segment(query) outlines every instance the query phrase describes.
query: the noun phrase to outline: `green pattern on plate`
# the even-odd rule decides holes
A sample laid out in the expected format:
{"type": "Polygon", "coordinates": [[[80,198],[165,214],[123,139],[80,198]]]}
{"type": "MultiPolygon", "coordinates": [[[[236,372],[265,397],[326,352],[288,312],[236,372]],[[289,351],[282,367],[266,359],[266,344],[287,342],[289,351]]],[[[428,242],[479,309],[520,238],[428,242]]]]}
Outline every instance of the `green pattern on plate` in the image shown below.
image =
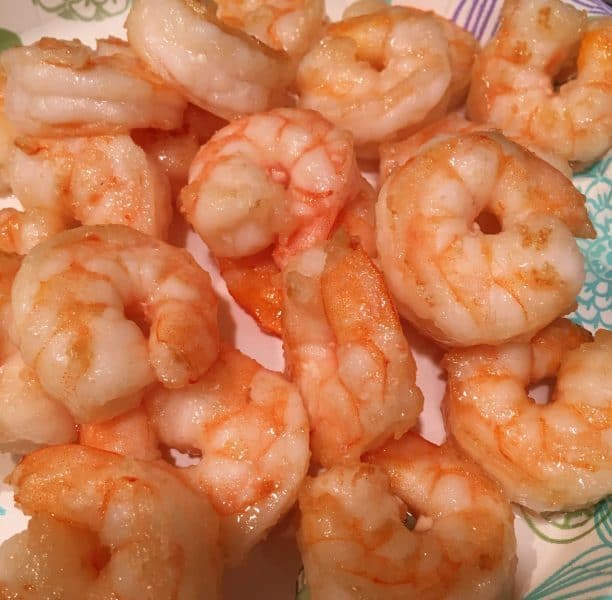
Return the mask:
{"type": "Polygon", "coordinates": [[[0,27],[0,52],[8,48],[22,45],[21,38],[14,32],[0,27]]]}
{"type": "Polygon", "coordinates": [[[612,587],[612,498],[610,497],[598,504],[593,516],[593,526],[590,530],[595,529],[599,538],[599,543],[579,554],[573,559],[560,568],[527,595],[524,600],[565,600],[581,598],[590,600],[612,598],[609,591],[612,587]]]}
{"type": "Polygon", "coordinates": [[[124,13],[129,7],[131,0],[32,0],[33,4],[48,12],[65,19],[87,21],[101,21],[107,18],[124,13]]]}
{"type": "Polygon", "coordinates": [[[587,171],[576,176],[574,182],[580,191],[586,195],[589,214],[597,233],[596,240],[578,240],[579,246],[586,258],[586,279],[578,299],[579,307],[572,318],[588,329],[593,330],[600,328],[612,329],[612,157],[601,161],[587,171]]]}
{"type": "Polygon", "coordinates": [[[310,593],[305,577],[304,569],[301,569],[299,573],[296,585],[296,591],[295,600],[310,600],[310,593]]]}

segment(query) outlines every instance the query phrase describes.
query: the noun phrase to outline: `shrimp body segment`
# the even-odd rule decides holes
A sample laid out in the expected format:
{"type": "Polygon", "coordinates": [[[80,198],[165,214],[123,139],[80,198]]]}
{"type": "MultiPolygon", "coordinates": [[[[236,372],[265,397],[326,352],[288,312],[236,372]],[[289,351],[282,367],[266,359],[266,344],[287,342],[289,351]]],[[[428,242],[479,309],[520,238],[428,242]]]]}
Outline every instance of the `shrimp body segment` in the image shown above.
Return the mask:
{"type": "Polygon", "coordinates": [[[0,596],[22,600],[39,600],[43,598],[61,598],[65,600],[97,600],[101,598],[120,598],[124,600],[158,600],[162,598],[181,600],[215,599],[220,597],[221,563],[218,542],[218,520],[211,506],[187,485],[163,467],[91,448],[68,445],[48,448],[28,455],[15,469],[10,477],[17,505],[32,517],[26,531],[11,538],[0,547],[0,596]]]}
{"type": "Polygon", "coordinates": [[[205,496],[209,498],[220,517],[222,546],[227,561],[232,564],[239,562],[246,554],[293,505],[309,464],[308,421],[302,400],[295,386],[278,374],[267,370],[237,350],[223,349],[216,364],[196,383],[179,390],[155,389],[145,400],[151,422],[162,443],[169,447],[202,456],[198,464],[180,469],[181,473],[205,496]]]}
{"type": "Polygon", "coordinates": [[[572,162],[579,168],[602,157],[612,144],[612,16],[587,20],[587,13],[559,0],[505,0],[499,31],[475,61],[472,87],[467,102],[468,117],[476,121],[487,122],[508,132],[531,140],[535,144],[572,162]]]}
{"type": "Polygon", "coordinates": [[[399,437],[415,424],[423,405],[423,396],[416,384],[416,366],[382,275],[359,246],[351,247],[337,235],[331,242],[308,250],[294,258],[283,271],[283,338],[287,368],[299,386],[309,414],[313,458],[325,466],[358,460],[363,453],[378,446],[390,437],[399,437]]]}
{"type": "Polygon", "coordinates": [[[336,466],[314,478],[308,478],[299,498],[301,517],[298,539],[312,600],[326,599],[379,598],[392,599],[420,598],[424,600],[453,599],[510,599],[516,562],[513,517],[510,507],[497,488],[477,467],[461,457],[449,446],[438,447],[413,434],[408,434],[368,457],[368,463],[336,466]],[[408,520],[417,522],[411,531],[407,526],[408,520]]]}
{"type": "Polygon", "coordinates": [[[36,208],[55,212],[67,221],[75,220],[87,225],[115,224],[128,226],[155,237],[166,238],[172,215],[170,184],[163,172],[128,135],[98,136],[37,139],[29,138],[18,141],[9,164],[9,175],[12,189],[26,210],[36,208]]]}
{"type": "Polygon", "coordinates": [[[481,343],[495,344],[516,338],[528,338],[559,316],[571,311],[584,279],[584,262],[573,236],[594,237],[594,231],[586,213],[584,198],[561,173],[534,155],[495,133],[465,134],[440,142],[422,152],[393,173],[381,190],[377,206],[377,242],[382,269],[402,315],[438,342],[453,346],[468,346],[481,343]],[[501,231],[488,233],[482,231],[476,220],[482,213],[496,217],[501,231]]]}
{"type": "Polygon", "coordinates": [[[409,8],[387,6],[382,10],[349,18],[329,26],[323,39],[304,57],[299,66],[296,79],[300,106],[317,110],[335,124],[352,132],[361,155],[374,155],[377,143],[402,136],[454,107],[465,96],[476,43],[470,35],[433,14],[409,8]],[[467,61],[463,56],[464,52],[452,52],[449,36],[463,39],[468,55],[467,61]]]}
{"type": "Polygon", "coordinates": [[[612,332],[600,330],[592,342],[590,333],[562,318],[545,329],[530,342],[452,351],[443,359],[448,375],[448,389],[444,407],[448,430],[463,451],[500,482],[509,498],[536,511],[572,510],[594,503],[612,491],[612,332]],[[556,375],[556,385],[548,403],[544,405],[534,403],[525,391],[529,384],[556,375]]]}
{"type": "Polygon", "coordinates": [[[285,104],[288,100],[286,89],[293,77],[290,63],[285,53],[275,51],[256,39],[239,30],[225,24],[216,16],[217,5],[210,0],[135,0],[126,23],[129,42],[134,49],[151,68],[195,104],[213,113],[225,118],[262,111],[285,104]]]}
{"type": "Polygon", "coordinates": [[[186,251],[171,246],[124,226],[108,225],[76,228],[62,233],[35,247],[24,260],[12,289],[12,301],[17,337],[24,359],[34,369],[47,392],[64,403],[80,423],[110,418],[135,406],[140,400],[140,392],[156,380],[170,387],[179,387],[197,379],[214,361],[218,352],[217,301],[208,274],[200,268],[186,251]]]}
{"type": "Polygon", "coordinates": [[[9,49],[1,54],[0,66],[6,70],[5,111],[16,132],[21,135],[48,136],[109,134],[124,132],[136,127],[153,127],[161,129],[172,129],[180,126],[186,102],[180,95],[147,69],[124,42],[112,39],[99,42],[99,51],[94,51],[77,40],[69,41],[44,38],[34,45],[9,49]]]}

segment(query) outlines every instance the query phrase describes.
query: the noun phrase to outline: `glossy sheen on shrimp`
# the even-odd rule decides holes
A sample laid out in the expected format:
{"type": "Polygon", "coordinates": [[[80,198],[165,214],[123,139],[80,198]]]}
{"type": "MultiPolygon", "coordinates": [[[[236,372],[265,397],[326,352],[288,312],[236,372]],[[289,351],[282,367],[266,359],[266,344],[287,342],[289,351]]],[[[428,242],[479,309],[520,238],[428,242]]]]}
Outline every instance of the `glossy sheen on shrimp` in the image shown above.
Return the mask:
{"type": "Polygon", "coordinates": [[[69,223],[76,220],[86,225],[118,224],[125,225],[161,239],[166,238],[172,215],[170,184],[163,172],[128,135],[100,136],[26,139],[18,140],[9,164],[9,177],[12,189],[25,209],[44,209],[57,215],[55,220],[47,213],[46,227],[36,228],[55,232],[60,218],[69,223]]]}
{"type": "Polygon", "coordinates": [[[403,136],[458,105],[466,94],[476,42],[468,33],[432,13],[427,13],[410,8],[385,6],[374,12],[349,18],[329,26],[323,39],[304,58],[299,65],[296,82],[300,106],[317,110],[337,125],[353,132],[356,145],[361,154],[375,156],[377,143],[403,136]]]}
{"type": "Polygon", "coordinates": [[[101,40],[95,52],[77,40],[69,41],[44,38],[34,45],[9,49],[2,53],[0,66],[5,69],[7,77],[4,102],[6,113],[17,134],[40,136],[86,135],[125,132],[136,127],[150,127],[170,129],[180,126],[186,102],[181,96],[148,70],[125,43],[117,39],[101,40]]]}
{"type": "Polygon", "coordinates": [[[382,275],[359,246],[351,246],[338,235],[331,242],[308,250],[294,258],[283,271],[283,331],[284,350],[288,371],[299,386],[309,414],[313,458],[324,466],[355,461],[366,451],[374,449],[389,438],[399,437],[415,424],[423,405],[423,395],[416,385],[416,366],[382,275]]]}
{"type": "Polygon", "coordinates": [[[74,225],[73,221],[66,215],[44,208],[35,207],[22,211],[11,208],[0,209],[0,251],[24,255],[41,242],[58,233],[74,225]]]}
{"type": "Polygon", "coordinates": [[[500,482],[509,498],[536,511],[571,510],[594,503],[612,491],[612,332],[601,330],[592,342],[589,333],[564,319],[551,324],[528,343],[455,350],[445,356],[444,365],[448,373],[448,389],[445,405],[446,422],[450,432],[463,451],[500,482]],[[529,398],[526,389],[529,384],[556,376],[556,385],[547,405],[538,405],[529,398]]]}
{"type": "Polygon", "coordinates": [[[218,542],[218,521],[212,507],[186,484],[162,467],[95,449],[68,445],[44,449],[27,456],[13,471],[9,479],[15,490],[15,500],[25,513],[32,516],[26,531],[11,538],[0,547],[0,596],[17,600],[36,600],[58,598],[65,600],[98,600],[102,598],[120,598],[124,600],[195,600],[220,598],[221,563],[218,542]]]}
{"type": "Polygon", "coordinates": [[[148,396],[146,404],[150,419],[162,443],[184,452],[196,452],[202,456],[198,465],[183,468],[180,472],[204,495],[210,499],[221,520],[221,538],[226,558],[230,563],[237,563],[293,505],[309,464],[308,423],[302,400],[295,386],[278,374],[267,370],[237,350],[223,349],[217,362],[199,382],[178,390],[157,389],[148,396]]]}
{"type": "Polygon", "coordinates": [[[262,111],[289,102],[286,90],[293,76],[291,64],[285,54],[274,50],[252,37],[223,23],[216,15],[217,7],[211,0],[134,0],[126,24],[129,42],[141,58],[157,73],[195,104],[225,118],[262,111]]]}
{"type": "Polygon", "coordinates": [[[170,387],[179,387],[197,379],[215,360],[218,350],[217,302],[208,274],[199,267],[188,253],[126,227],[108,225],[77,228],[60,234],[37,246],[25,259],[13,285],[12,304],[18,342],[25,361],[34,369],[47,392],[64,403],[80,423],[109,418],[133,408],[140,400],[140,391],[157,380],[170,387]]]}
{"type": "Polygon", "coordinates": [[[516,561],[512,511],[496,485],[474,465],[461,457],[449,446],[438,447],[413,434],[408,434],[367,458],[369,464],[336,466],[314,478],[308,478],[299,498],[301,517],[298,542],[302,555],[306,577],[313,600],[325,599],[393,599],[420,598],[424,600],[455,599],[506,599],[511,597],[516,561]]]}
{"type": "Polygon", "coordinates": [[[501,23],[496,35],[486,46],[474,64],[473,81],[467,103],[468,116],[473,120],[490,123],[511,134],[517,134],[539,146],[572,162],[579,168],[602,157],[612,144],[612,16],[587,20],[587,13],[558,0],[505,0],[501,23]]]}
{"type": "Polygon", "coordinates": [[[584,279],[584,262],[573,236],[593,237],[593,229],[586,212],[584,198],[566,177],[545,162],[498,134],[481,133],[459,136],[436,144],[409,161],[388,179],[381,190],[377,206],[377,242],[382,269],[402,315],[438,342],[452,346],[499,343],[516,338],[528,338],[559,316],[571,311],[584,279]],[[475,221],[482,212],[494,215],[501,229],[499,233],[484,233],[475,221]]]}

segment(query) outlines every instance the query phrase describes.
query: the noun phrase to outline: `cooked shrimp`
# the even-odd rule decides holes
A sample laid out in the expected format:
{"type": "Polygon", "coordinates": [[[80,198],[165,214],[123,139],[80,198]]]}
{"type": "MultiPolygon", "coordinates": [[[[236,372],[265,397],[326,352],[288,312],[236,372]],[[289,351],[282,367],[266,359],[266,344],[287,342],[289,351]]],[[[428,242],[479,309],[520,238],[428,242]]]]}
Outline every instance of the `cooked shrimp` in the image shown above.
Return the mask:
{"type": "Polygon", "coordinates": [[[187,184],[189,168],[199,149],[216,131],[226,124],[226,121],[191,104],[186,108],[183,126],[179,129],[170,131],[155,129],[147,129],[135,130],[131,132],[132,138],[160,168],[170,181],[173,198],[177,197],[181,189],[187,184]]]}
{"type": "Polygon", "coordinates": [[[199,464],[181,469],[181,473],[210,500],[220,516],[222,544],[226,558],[230,563],[237,563],[292,506],[309,465],[308,423],[302,400],[296,388],[279,374],[269,371],[236,350],[222,350],[219,360],[200,381],[180,390],[156,389],[147,400],[147,408],[157,433],[164,445],[186,452],[202,454],[199,464]]]}
{"type": "Polygon", "coordinates": [[[289,100],[286,90],[293,77],[292,68],[287,56],[270,48],[254,38],[221,22],[216,15],[217,7],[213,0],[134,0],[126,24],[129,42],[134,49],[150,67],[196,105],[224,118],[266,110],[272,107],[286,104],[289,100]]]}
{"type": "Polygon", "coordinates": [[[6,75],[0,63],[0,194],[8,192],[10,187],[7,170],[7,166],[15,134],[12,126],[5,113],[4,106],[4,90],[6,83],[6,75]]]}
{"type": "Polygon", "coordinates": [[[16,351],[16,347],[13,342],[12,338],[14,335],[14,326],[11,299],[11,293],[14,280],[17,273],[21,265],[21,257],[0,251],[0,363],[9,357],[16,351]]]}
{"type": "Polygon", "coordinates": [[[358,460],[363,453],[375,448],[391,437],[398,438],[415,424],[423,405],[423,395],[416,385],[416,366],[382,275],[359,246],[351,247],[339,235],[326,245],[315,247],[294,258],[283,271],[283,332],[284,350],[288,371],[296,382],[304,399],[309,416],[313,458],[325,466],[358,460]]]}
{"type": "Polygon", "coordinates": [[[381,190],[377,206],[377,242],[382,269],[402,315],[422,331],[440,343],[455,346],[500,343],[514,339],[527,339],[556,318],[571,311],[584,279],[584,261],[573,236],[594,237],[594,232],[586,212],[584,198],[566,177],[545,162],[498,134],[482,133],[465,135],[440,142],[413,158],[390,177],[381,190]],[[499,221],[500,232],[483,232],[475,219],[492,216],[499,221]]]}
{"type": "Polygon", "coordinates": [[[453,351],[445,356],[444,365],[448,373],[448,390],[444,406],[448,429],[463,451],[500,482],[509,498],[536,511],[571,510],[594,503],[612,492],[612,332],[602,330],[596,333],[594,342],[586,331],[562,318],[541,331],[530,343],[516,343],[495,347],[480,347],[453,351]],[[549,402],[544,405],[533,403],[526,390],[528,385],[556,375],[557,381],[549,402]]]}
{"type": "MultiPolygon", "coordinates": [[[[227,285],[230,294],[258,323],[262,330],[281,337],[282,295],[282,282],[281,271],[275,262],[271,247],[255,255],[243,258],[219,258],[218,262],[221,274],[227,285]]],[[[359,193],[346,204],[336,219],[332,231],[342,228],[353,238],[359,242],[369,256],[376,256],[375,227],[375,210],[376,192],[366,180],[362,179],[359,193]]]]}
{"type": "Polygon", "coordinates": [[[116,224],[126,225],[155,237],[166,238],[172,215],[170,185],[162,171],[128,135],[98,136],[37,139],[33,138],[18,140],[9,165],[10,182],[14,193],[26,209],[37,208],[55,212],[66,220],[76,220],[87,225],[116,224]]]}
{"type": "Polygon", "coordinates": [[[468,33],[432,13],[426,13],[412,8],[387,6],[383,9],[344,20],[329,26],[325,37],[304,58],[299,65],[296,81],[300,106],[317,110],[334,123],[353,132],[359,153],[375,157],[377,143],[402,137],[459,104],[466,93],[476,42],[468,33]]]}
{"type": "MultiPolygon", "coordinates": [[[[485,123],[477,123],[467,120],[461,112],[455,112],[425,127],[405,140],[383,144],[379,147],[380,161],[380,179],[382,184],[391,174],[396,169],[421,151],[443,139],[455,136],[459,134],[486,131],[491,131],[493,127],[485,123]]],[[[572,176],[572,170],[567,161],[556,155],[537,147],[530,141],[514,136],[510,139],[523,146],[556,168],[569,178],[572,176]]]]}
{"type": "Polygon", "coordinates": [[[325,6],[323,0],[257,0],[246,3],[240,0],[219,0],[218,4],[217,15],[220,20],[229,25],[242,30],[258,39],[271,48],[284,51],[293,58],[299,58],[304,55],[313,43],[323,32],[323,27],[325,20],[325,6]]]}
{"type": "Polygon", "coordinates": [[[216,256],[237,258],[253,255],[275,244],[273,257],[280,268],[292,254],[327,237],[339,212],[358,191],[361,179],[354,156],[351,135],[335,127],[313,111],[283,108],[235,120],[215,134],[200,150],[190,170],[190,182],[181,195],[180,209],[216,256]]]}
{"type": "Polygon", "coordinates": [[[15,500],[25,513],[32,516],[27,530],[11,538],[0,547],[0,596],[17,600],[36,600],[55,598],[66,600],[97,600],[101,598],[120,598],[124,600],[194,600],[219,598],[221,569],[218,542],[218,521],[212,507],[186,484],[162,467],[91,448],[69,445],[48,448],[29,455],[16,467],[9,479],[15,490],[15,500]]]}
{"type": "Polygon", "coordinates": [[[41,242],[55,234],[69,228],[72,224],[71,220],[66,215],[44,208],[35,207],[25,211],[21,211],[11,208],[0,209],[0,251],[25,255],[34,247],[41,242]]]}
{"type": "Polygon", "coordinates": [[[13,285],[12,304],[18,342],[25,361],[35,370],[44,389],[66,405],[78,422],[89,422],[111,418],[136,406],[145,387],[157,380],[170,387],[179,387],[197,379],[214,361],[218,352],[217,302],[208,274],[200,268],[186,251],[171,246],[126,227],[109,225],[76,228],[62,233],[40,244],[25,258],[13,285]]]}
{"type": "Polygon", "coordinates": [[[602,157],[612,144],[612,17],[605,17],[587,22],[587,13],[558,0],[505,0],[500,28],[475,62],[473,80],[467,103],[468,115],[473,120],[491,123],[507,132],[531,140],[535,144],[572,162],[579,168],[602,157]],[[577,55],[574,72],[568,71],[568,62],[577,55]]]}
{"type": "Polygon", "coordinates": [[[337,466],[307,481],[299,496],[301,519],[298,539],[312,600],[361,598],[390,600],[412,598],[430,600],[467,598],[474,600],[511,598],[516,560],[516,546],[511,508],[497,488],[477,467],[461,457],[448,445],[438,447],[413,434],[408,434],[368,458],[369,464],[337,466]]]}
{"type": "Polygon", "coordinates": [[[150,127],[169,129],[180,127],[186,102],[182,97],[156,76],[150,73],[124,42],[114,39],[103,41],[101,49],[97,53],[77,40],[69,41],[44,38],[34,45],[9,49],[2,53],[0,64],[6,71],[5,108],[7,115],[18,134],[41,136],[86,135],[125,132],[136,127],[150,127]]]}
{"type": "Polygon", "coordinates": [[[133,409],[109,420],[99,422],[79,425],[79,444],[92,447],[143,460],[152,461],[161,459],[160,442],[151,424],[145,408],[142,404],[133,409]]]}

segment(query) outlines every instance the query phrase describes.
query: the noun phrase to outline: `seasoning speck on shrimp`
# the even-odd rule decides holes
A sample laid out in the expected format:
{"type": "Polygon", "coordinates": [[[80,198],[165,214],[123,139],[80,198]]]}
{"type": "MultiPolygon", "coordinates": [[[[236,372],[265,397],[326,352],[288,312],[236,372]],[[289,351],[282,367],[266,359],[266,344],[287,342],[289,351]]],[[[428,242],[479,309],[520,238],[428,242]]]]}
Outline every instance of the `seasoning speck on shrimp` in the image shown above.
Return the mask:
{"type": "Polygon", "coordinates": [[[560,0],[506,0],[502,11],[500,28],[475,61],[472,84],[467,102],[468,117],[476,121],[487,122],[512,135],[516,134],[551,152],[559,155],[581,168],[603,156],[612,144],[612,16],[587,20],[587,14],[560,0]]]}
{"type": "Polygon", "coordinates": [[[33,45],[8,49],[0,56],[0,67],[5,69],[7,76],[4,101],[6,113],[17,134],[23,135],[46,136],[113,134],[139,127],[153,127],[163,129],[172,129],[180,126],[186,103],[184,99],[154,74],[150,73],[125,42],[113,39],[100,41],[101,49],[95,52],[77,40],[69,41],[45,38],[33,45]]]}
{"type": "Polygon", "coordinates": [[[253,37],[223,23],[217,16],[217,5],[211,0],[134,0],[126,24],[129,42],[136,52],[152,69],[195,104],[221,117],[230,118],[240,114],[250,114],[286,104],[289,100],[286,90],[293,77],[292,67],[286,55],[272,49],[253,37]]]}
{"type": "Polygon", "coordinates": [[[237,350],[223,349],[217,362],[199,381],[182,389],[172,390],[158,388],[146,398],[146,407],[155,431],[164,445],[181,451],[202,454],[198,464],[180,469],[181,473],[205,496],[209,498],[220,517],[221,527],[221,541],[226,559],[231,565],[239,562],[246,554],[293,505],[309,464],[308,421],[302,400],[295,386],[280,375],[266,369],[237,350]]]}
{"type": "Polygon", "coordinates": [[[560,319],[541,331],[528,343],[516,343],[493,347],[478,347],[450,352],[443,360],[448,374],[448,389],[444,407],[448,430],[463,451],[500,482],[509,498],[536,511],[572,510],[592,504],[612,492],[612,332],[600,330],[592,341],[589,333],[567,320],[560,319]],[[530,399],[526,391],[527,385],[556,375],[556,385],[548,403],[540,406],[530,399]]]}
{"type": "Polygon", "coordinates": [[[594,231],[587,215],[584,198],[564,175],[544,161],[497,133],[464,134],[439,142],[416,156],[394,172],[382,187],[377,204],[377,243],[382,269],[402,315],[422,331],[440,343],[452,346],[500,343],[514,339],[527,339],[559,316],[571,311],[584,279],[584,261],[573,236],[594,237],[594,231]],[[477,220],[482,213],[498,219],[500,231],[482,232],[477,220]]]}
{"type": "Polygon", "coordinates": [[[389,438],[399,437],[415,424],[423,405],[423,396],[416,384],[416,366],[382,274],[359,246],[352,247],[338,234],[331,242],[308,250],[292,259],[283,272],[283,336],[285,356],[289,373],[299,386],[309,414],[313,458],[325,466],[358,460],[362,454],[377,447],[389,438]]]}
{"type": "Polygon", "coordinates": [[[218,352],[217,300],[209,277],[185,250],[176,248],[124,226],[107,225],[76,228],[57,235],[34,248],[25,258],[13,285],[12,301],[17,339],[25,361],[35,370],[45,390],[67,406],[79,423],[111,418],[136,406],[145,387],[157,380],[170,387],[180,387],[199,378],[215,360],[218,352]]]}
{"type": "Polygon", "coordinates": [[[298,539],[312,600],[367,598],[371,599],[400,600],[416,597],[425,600],[454,599],[495,600],[511,598],[516,561],[512,511],[496,485],[473,464],[461,457],[449,446],[438,447],[411,433],[367,457],[368,464],[361,463],[334,467],[314,478],[308,478],[300,494],[299,503],[301,515],[298,539]]]}
{"type": "Polygon", "coordinates": [[[31,518],[27,530],[12,537],[0,547],[0,596],[17,600],[38,600],[56,598],[64,600],[98,600],[102,598],[120,598],[124,600],[195,600],[219,598],[222,568],[218,542],[218,520],[210,504],[181,480],[161,466],[82,446],[66,445],[40,450],[24,458],[9,477],[15,491],[15,502],[31,518]]]}

